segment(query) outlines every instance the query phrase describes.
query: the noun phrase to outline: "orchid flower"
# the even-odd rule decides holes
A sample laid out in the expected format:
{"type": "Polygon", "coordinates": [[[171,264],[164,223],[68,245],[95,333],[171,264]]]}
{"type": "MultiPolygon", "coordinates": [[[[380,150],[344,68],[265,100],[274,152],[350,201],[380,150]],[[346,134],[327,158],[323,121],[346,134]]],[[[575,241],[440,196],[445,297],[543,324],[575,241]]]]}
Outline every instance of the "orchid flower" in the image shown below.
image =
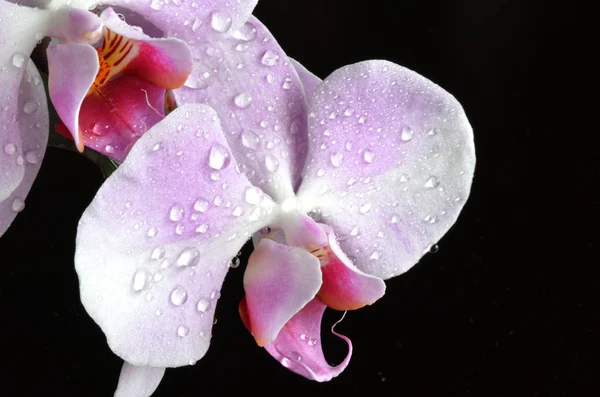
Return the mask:
{"type": "Polygon", "coordinates": [[[2,98],[0,118],[4,130],[0,132],[0,201],[0,236],[4,233],[18,212],[24,208],[24,200],[39,169],[48,137],[49,122],[46,95],[40,74],[29,57],[36,45],[47,35],[56,41],[47,49],[49,95],[60,118],[62,130],[71,134],[80,152],[85,145],[121,161],[131,146],[141,135],[164,117],[165,90],[181,87],[192,72],[191,50],[183,41],[176,38],[150,38],[138,27],[128,26],[112,8],[105,8],[100,16],[88,10],[96,4],[92,0],[36,2],[42,9],[19,5],[0,0],[0,44],[2,68],[0,83],[6,95],[2,98]]]}
{"type": "MultiPolygon", "coordinates": [[[[245,298],[240,304],[240,316],[256,341],[284,366],[308,379],[327,381],[341,373],[349,363],[353,345],[348,338],[335,333],[348,343],[348,356],[337,366],[331,367],[324,358],[320,340],[321,318],[326,307],[350,311],[373,303],[385,293],[385,280],[408,271],[445,233],[456,220],[468,196],[475,164],[472,130],[460,104],[454,97],[419,74],[387,61],[367,61],[343,67],[322,81],[286,56],[265,27],[250,14],[254,3],[222,1],[218,10],[200,20],[224,35],[214,43],[195,33],[194,23],[185,24],[186,16],[174,13],[170,33],[188,43],[194,55],[194,71],[185,86],[173,92],[180,106],[141,137],[116,172],[106,181],[80,220],[75,260],[83,305],[103,331],[112,350],[125,361],[115,396],[150,396],[159,384],[166,368],[192,365],[204,356],[209,346],[216,304],[230,261],[251,237],[256,245],[244,273],[245,298]]],[[[161,11],[177,9],[177,4],[161,4],[161,11]]]]}

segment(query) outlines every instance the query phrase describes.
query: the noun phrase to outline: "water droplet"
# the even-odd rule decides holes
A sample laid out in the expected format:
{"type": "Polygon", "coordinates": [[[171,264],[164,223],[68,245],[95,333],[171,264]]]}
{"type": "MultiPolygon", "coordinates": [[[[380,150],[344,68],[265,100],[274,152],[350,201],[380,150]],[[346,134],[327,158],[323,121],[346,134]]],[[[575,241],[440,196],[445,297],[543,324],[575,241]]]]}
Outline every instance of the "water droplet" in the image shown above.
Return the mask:
{"type": "Polygon", "coordinates": [[[242,43],[240,43],[235,46],[236,50],[240,52],[244,52],[248,51],[248,44],[242,43]]]}
{"type": "Polygon", "coordinates": [[[169,214],[169,218],[173,221],[179,221],[184,218],[185,213],[184,208],[179,205],[176,204],[171,207],[169,214]]]}
{"type": "Polygon", "coordinates": [[[424,221],[429,222],[427,223],[433,224],[437,222],[437,217],[435,215],[429,214],[424,218],[424,221]]]}
{"type": "Polygon", "coordinates": [[[269,50],[267,50],[263,55],[261,62],[263,65],[271,67],[277,65],[279,62],[280,58],[279,54],[275,51],[269,50]]]}
{"type": "Polygon", "coordinates": [[[171,264],[171,260],[169,259],[164,259],[161,264],[160,267],[163,269],[167,269],[171,264]]]}
{"type": "Polygon", "coordinates": [[[138,269],[134,275],[132,284],[133,288],[135,291],[139,291],[143,290],[146,285],[147,280],[149,275],[147,271],[145,269],[141,268],[142,269],[138,269]]]}
{"type": "Polygon", "coordinates": [[[369,149],[368,149],[364,151],[363,156],[364,161],[368,163],[372,163],[373,162],[375,157],[375,153],[369,149]]]}
{"type": "Polygon", "coordinates": [[[305,334],[301,334],[299,337],[300,340],[305,341],[307,339],[307,335],[305,334]]]}
{"type": "Polygon", "coordinates": [[[430,129],[428,132],[428,136],[433,136],[437,134],[437,130],[434,128],[430,129]]]}
{"type": "Polygon", "coordinates": [[[353,236],[357,236],[359,234],[360,230],[358,226],[355,226],[351,231],[351,235],[353,236]]]}
{"type": "Polygon", "coordinates": [[[7,143],[4,148],[4,152],[9,155],[11,155],[15,154],[16,150],[16,146],[12,143],[7,143]]]}
{"type": "Polygon", "coordinates": [[[291,351],[293,352],[290,352],[290,358],[293,360],[297,361],[301,361],[302,359],[302,355],[299,353],[295,351],[291,351]]]}
{"type": "Polygon", "coordinates": [[[436,244],[434,244],[429,247],[428,252],[432,254],[437,253],[439,250],[439,246],[436,244]]]}
{"type": "Polygon", "coordinates": [[[413,138],[414,132],[410,127],[406,126],[404,127],[403,128],[401,134],[401,140],[404,141],[409,141],[413,138]]]}
{"type": "Polygon", "coordinates": [[[240,206],[236,206],[232,213],[232,215],[237,217],[241,216],[244,212],[244,209],[240,206]]]}
{"type": "Polygon", "coordinates": [[[207,199],[202,198],[198,198],[194,203],[194,210],[200,212],[204,213],[205,212],[209,209],[210,204],[207,199]]]}
{"type": "Polygon", "coordinates": [[[369,202],[362,204],[359,207],[359,211],[361,214],[365,214],[369,212],[371,209],[371,203],[367,203],[369,202]]]}
{"type": "Polygon", "coordinates": [[[286,77],[283,84],[282,83],[282,88],[286,90],[288,90],[292,87],[292,83],[290,78],[288,77],[286,77]]]}
{"type": "Polygon", "coordinates": [[[148,302],[152,301],[154,298],[154,294],[152,292],[148,292],[145,297],[145,300],[148,302]]]}
{"type": "Polygon", "coordinates": [[[337,168],[338,167],[340,167],[343,161],[344,156],[343,154],[338,152],[335,152],[331,154],[330,159],[332,165],[337,168]]]}
{"type": "Polygon", "coordinates": [[[150,257],[154,260],[158,260],[164,258],[166,252],[164,248],[160,247],[155,247],[151,253],[150,257]]]}
{"type": "Polygon", "coordinates": [[[435,176],[430,176],[430,177],[426,182],[424,186],[427,188],[432,189],[438,187],[440,183],[438,178],[435,176]]]}
{"type": "Polygon", "coordinates": [[[31,101],[27,101],[24,106],[23,111],[28,114],[32,114],[36,112],[38,109],[38,104],[36,101],[30,100],[31,101]]]}
{"type": "Polygon", "coordinates": [[[317,344],[318,340],[315,338],[311,338],[310,340],[309,338],[308,345],[312,347],[313,347],[317,344]]]}
{"type": "Polygon", "coordinates": [[[194,89],[202,89],[207,87],[208,85],[208,78],[210,77],[210,73],[206,72],[202,75],[199,75],[195,73],[192,73],[185,82],[184,86],[194,89]]]}
{"type": "Polygon", "coordinates": [[[275,80],[275,79],[274,75],[273,75],[269,73],[268,75],[267,73],[266,79],[269,84],[273,84],[275,80]]]}
{"type": "Polygon", "coordinates": [[[193,32],[199,31],[197,30],[201,27],[202,21],[200,19],[196,18],[193,23],[191,28],[193,32]]]}
{"type": "Polygon", "coordinates": [[[196,232],[198,233],[202,233],[202,234],[206,233],[208,229],[208,225],[206,224],[201,224],[196,228],[196,232]]]}
{"type": "Polygon", "coordinates": [[[354,146],[354,143],[351,141],[347,141],[345,145],[345,149],[348,151],[352,151],[354,146]]]}
{"type": "Polygon", "coordinates": [[[224,33],[230,30],[232,23],[232,18],[227,12],[223,11],[214,11],[211,16],[211,25],[214,30],[220,33],[224,33]]]}
{"type": "Polygon", "coordinates": [[[153,10],[159,10],[162,8],[163,4],[162,0],[152,0],[150,6],[153,10]]]}
{"type": "Polygon", "coordinates": [[[404,174],[402,174],[399,179],[401,183],[405,183],[408,182],[409,178],[408,175],[404,174]]]}
{"type": "Polygon", "coordinates": [[[115,147],[111,145],[106,145],[105,148],[106,153],[114,153],[115,151],[115,147]]]}
{"type": "Polygon", "coordinates": [[[198,312],[204,313],[208,311],[210,309],[211,305],[210,301],[204,298],[202,298],[198,300],[196,307],[198,312]]]}
{"type": "Polygon", "coordinates": [[[252,96],[248,93],[244,92],[239,94],[234,97],[234,102],[236,106],[242,109],[246,109],[251,105],[252,101],[252,96]]]}
{"type": "Polygon", "coordinates": [[[25,202],[20,198],[14,198],[12,202],[12,207],[13,211],[17,212],[21,212],[25,207],[25,202]]]}
{"type": "Polygon", "coordinates": [[[301,124],[300,120],[297,119],[293,121],[290,126],[290,133],[291,135],[295,135],[299,133],[301,128],[301,124]]]}
{"type": "Polygon", "coordinates": [[[228,167],[231,162],[231,156],[228,149],[219,143],[214,143],[210,150],[209,157],[209,166],[216,170],[220,170],[228,167]]]}
{"type": "Polygon", "coordinates": [[[219,181],[221,179],[221,175],[220,172],[216,171],[212,171],[210,174],[210,179],[214,181],[219,181]]]}
{"type": "Polygon", "coordinates": [[[240,264],[240,260],[239,257],[234,257],[229,263],[229,267],[232,268],[238,268],[240,264]]]}
{"type": "MultiPolygon", "coordinates": [[[[190,359],[188,363],[190,363],[188,364],[192,366],[194,365],[198,362],[197,361],[193,359],[190,359]]],[[[204,331],[201,331],[201,335],[203,332],[204,331]]],[[[201,336],[203,336],[202,334],[201,336]]]]}
{"type": "Polygon", "coordinates": [[[326,172],[326,170],[322,168],[317,171],[317,176],[320,177],[324,176],[326,172]]]}
{"type": "Polygon", "coordinates": [[[399,223],[400,217],[398,215],[394,214],[394,216],[393,214],[390,220],[390,223],[395,224],[399,223]]]}
{"type": "Polygon", "coordinates": [[[247,41],[251,41],[255,39],[257,35],[257,31],[256,27],[253,23],[249,22],[246,22],[240,29],[233,34],[233,37],[240,40],[247,41]]]}
{"type": "Polygon", "coordinates": [[[187,301],[188,296],[187,292],[183,287],[179,286],[178,286],[173,289],[171,293],[170,298],[171,303],[175,305],[175,306],[179,306],[183,304],[187,301]]]}
{"type": "Polygon", "coordinates": [[[254,205],[258,205],[260,201],[261,195],[261,190],[253,186],[249,187],[247,187],[245,191],[245,199],[247,203],[254,205]]]}
{"type": "Polygon", "coordinates": [[[156,316],[158,316],[162,315],[162,311],[161,309],[157,309],[155,313],[156,316]]]}
{"type": "Polygon", "coordinates": [[[354,114],[355,110],[352,108],[346,108],[344,112],[344,116],[349,117],[350,117],[354,114]]]}
{"type": "Polygon", "coordinates": [[[370,256],[370,259],[373,260],[377,260],[381,258],[381,252],[377,250],[374,250],[370,256]]]}
{"type": "Polygon", "coordinates": [[[158,229],[154,227],[150,227],[152,228],[148,229],[147,234],[149,237],[153,237],[157,235],[158,231],[158,229]]]}
{"type": "Polygon", "coordinates": [[[216,206],[220,206],[223,202],[223,201],[222,197],[218,196],[215,196],[213,200],[213,204],[216,206]]]}
{"type": "Polygon", "coordinates": [[[220,298],[221,294],[220,295],[220,291],[216,290],[213,290],[210,295],[210,299],[214,300],[220,298]]]}
{"type": "Polygon", "coordinates": [[[361,116],[358,121],[360,124],[364,124],[366,122],[366,118],[363,116],[361,116]]]}
{"type": "Polygon", "coordinates": [[[12,58],[12,65],[18,68],[22,68],[26,59],[24,55],[20,53],[15,53],[12,58]]]}
{"type": "Polygon", "coordinates": [[[277,158],[270,154],[265,157],[265,164],[267,169],[271,172],[275,172],[278,170],[279,166],[279,162],[277,158]]]}
{"type": "Polygon", "coordinates": [[[198,265],[200,258],[200,253],[196,248],[192,247],[186,248],[180,253],[176,262],[176,265],[180,267],[192,267],[198,265]]]}
{"type": "Polygon", "coordinates": [[[257,134],[249,130],[246,129],[242,131],[241,138],[243,146],[247,148],[252,149],[254,150],[258,148],[260,144],[260,139],[257,134]]]}
{"type": "Polygon", "coordinates": [[[31,164],[37,164],[39,161],[39,155],[37,151],[35,150],[31,150],[26,153],[25,156],[26,161],[31,164]]]}
{"type": "Polygon", "coordinates": [[[352,177],[350,177],[347,182],[347,185],[351,186],[352,185],[355,183],[356,183],[356,178],[352,177]]]}
{"type": "Polygon", "coordinates": [[[162,280],[164,275],[162,274],[164,273],[158,272],[154,274],[153,278],[155,282],[158,282],[162,280]]]}
{"type": "Polygon", "coordinates": [[[264,120],[260,121],[259,125],[263,128],[264,128],[268,127],[268,123],[269,125],[268,121],[264,120]]]}
{"type": "Polygon", "coordinates": [[[183,325],[180,325],[177,329],[177,333],[179,337],[184,337],[188,335],[189,333],[189,328],[183,325]]]}

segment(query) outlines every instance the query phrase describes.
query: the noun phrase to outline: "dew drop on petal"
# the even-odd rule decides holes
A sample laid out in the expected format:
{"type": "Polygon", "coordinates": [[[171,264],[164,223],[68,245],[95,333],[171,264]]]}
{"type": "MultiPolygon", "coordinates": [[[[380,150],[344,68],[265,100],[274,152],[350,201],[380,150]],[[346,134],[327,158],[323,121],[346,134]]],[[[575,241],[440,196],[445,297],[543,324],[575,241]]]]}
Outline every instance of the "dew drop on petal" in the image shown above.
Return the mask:
{"type": "Polygon", "coordinates": [[[405,141],[409,141],[413,138],[414,132],[410,127],[406,126],[404,127],[403,128],[401,134],[401,140],[407,142],[405,141]]]}
{"type": "Polygon", "coordinates": [[[263,65],[271,67],[277,65],[279,62],[280,58],[279,54],[275,51],[271,50],[267,50],[263,55],[261,62],[263,65]]]}
{"type": "Polygon", "coordinates": [[[210,309],[211,305],[210,301],[204,298],[202,298],[198,300],[196,307],[197,311],[201,313],[205,313],[206,312],[210,309]]]}
{"type": "Polygon", "coordinates": [[[381,252],[377,250],[376,250],[371,253],[370,258],[372,260],[377,260],[381,258],[381,252]]]}
{"type": "Polygon", "coordinates": [[[251,22],[246,22],[240,29],[233,34],[233,37],[240,40],[247,41],[251,41],[255,39],[257,35],[257,30],[255,25],[251,22]]]}
{"type": "Polygon", "coordinates": [[[147,234],[150,237],[155,237],[157,235],[158,231],[158,229],[154,227],[150,227],[152,228],[148,229],[147,234]]]}
{"type": "Polygon", "coordinates": [[[193,32],[199,31],[197,30],[201,27],[202,21],[198,18],[196,18],[193,23],[191,28],[193,32]]]}
{"type": "Polygon", "coordinates": [[[25,60],[25,56],[23,54],[19,53],[15,53],[12,58],[12,65],[18,68],[22,68],[24,64],[25,60]]]}
{"type": "Polygon", "coordinates": [[[184,218],[185,213],[184,209],[180,205],[176,204],[171,207],[169,214],[169,218],[173,221],[179,221],[184,218]]]}
{"type": "Polygon", "coordinates": [[[14,198],[12,202],[12,210],[16,212],[21,212],[25,207],[25,202],[20,198],[14,198]]]}
{"type": "Polygon", "coordinates": [[[188,296],[187,292],[183,287],[179,286],[178,286],[173,289],[171,293],[170,298],[171,303],[175,305],[175,306],[179,306],[183,304],[187,301],[188,296]]]}
{"type": "Polygon", "coordinates": [[[252,101],[252,96],[248,93],[244,92],[239,94],[234,97],[234,102],[237,107],[242,109],[246,109],[251,105],[252,101]]]}
{"type": "Polygon", "coordinates": [[[438,187],[440,183],[438,178],[435,176],[430,176],[430,177],[426,182],[424,186],[427,188],[432,189],[438,187]]]}
{"type": "Polygon", "coordinates": [[[242,145],[247,148],[250,149],[254,150],[258,148],[260,144],[260,139],[257,134],[249,130],[246,129],[242,131],[241,135],[242,145]]]}
{"type": "Polygon", "coordinates": [[[311,338],[310,340],[309,338],[308,344],[309,346],[314,347],[317,343],[318,342],[316,338],[311,338]]]}
{"type": "Polygon", "coordinates": [[[267,169],[271,172],[275,172],[278,170],[279,166],[279,162],[277,158],[270,154],[265,157],[265,164],[267,169]]]}
{"type": "Polygon", "coordinates": [[[31,164],[35,164],[39,163],[39,155],[37,151],[35,150],[31,150],[26,153],[25,156],[26,161],[31,164]]]}
{"type": "Polygon", "coordinates": [[[240,258],[238,257],[234,257],[229,263],[229,267],[232,268],[238,268],[240,264],[240,258]]]}
{"type": "Polygon", "coordinates": [[[344,112],[344,116],[349,117],[350,117],[354,114],[355,110],[352,108],[346,108],[344,112]]]}
{"type": "Polygon", "coordinates": [[[210,204],[209,201],[203,198],[198,198],[194,203],[194,210],[200,212],[204,213],[205,212],[209,209],[210,204]]]}
{"type": "Polygon", "coordinates": [[[344,156],[343,154],[338,152],[335,152],[331,154],[330,159],[332,165],[337,168],[341,166],[343,161],[344,156]]]}
{"type": "Polygon", "coordinates": [[[27,101],[24,106],[23,111],[28,114],[32,114],[36,112],[38,109],[38,104],[36,101],[30,100],[31,101],[27,101]]]}
{"type": "Polygon", "coordinates": [[[364,161],[368,163],[372,163],[373,162],[375,157],[375,153],[369,149],[368,149],[364,151],[363,156],[364,161]]]}
{"type": "Polygon", "coordinates": [[[132,286],[135,291],[139,291],[143,290],[146,285],[147,280],[149,275],[147,271],[144,269],[138,269],[134,275],[132,283],[132,286]]]}
{"type": "Polygon", "coordinates": [[[210,299],[214,300],[220,298],[221,294],[220,295],[220,291],[216,290],[213,290],[210,295],[210,299]]]}
{"type": "Polygon", "coordinates": [[[165,249],[161,247],[155,247],[151,253],[150,257],[154,260],[158,260],[164,258],[165,254],[165,249]]]}
{"type": "Polygon", "coordinates": [[[232,213],[233,216],[238,217],[242,215],[244,213],[244,209],[240,206],[236,206],[232,213]]]}
{"type": "Polygon", "coordinates": [[[208,230],[208,225],[206,224],[201,224],[196,228],[196,232],[199,233],[203,234],[207,232],[208,230]]]}
{"type": "Polygon", "coordinates": [[[369,202],[362,204],[359,207],[359,211],[361,214],[365,214],[369,212],[371,209],[371,203],[367,203],[369,202]]]}
{"type": "Polygon", "coordinates": [[[211,25],[214,30],[220,33],[224,33],[229,31],[232,25],[232,18],[227,12],[223,11],[214,11],[211,16],[211,25]]]}
{"type": "Polygon", "coordinates": [[[7,143],[4,148],[4,152],[9,155],[12,155],[16,153],[16,146],[12,143],[7,143]]]}
{"type": "Polygon", "coordinates": [[[195,266],[199,263],[200,257],[199,251],[193,247],[188,247],[183,250],[179,255],[175,264],[180,267],[191,267],[195,266]]]}
{"type": "Polygon", "coordinates": [[[187,336],[189,333],[189,328],[184,325],[181,325],[177,328],[177,332],[178,336],[183,337],[187,336]]]}
{"type": "Polygon", "coordinates": [[[209,157],[209,166],[216,170],[220,170],[228,167],[231,162],[231,156],[229,150],[225,147],[219,143],[214,143],[210,150],[209,157]]]}

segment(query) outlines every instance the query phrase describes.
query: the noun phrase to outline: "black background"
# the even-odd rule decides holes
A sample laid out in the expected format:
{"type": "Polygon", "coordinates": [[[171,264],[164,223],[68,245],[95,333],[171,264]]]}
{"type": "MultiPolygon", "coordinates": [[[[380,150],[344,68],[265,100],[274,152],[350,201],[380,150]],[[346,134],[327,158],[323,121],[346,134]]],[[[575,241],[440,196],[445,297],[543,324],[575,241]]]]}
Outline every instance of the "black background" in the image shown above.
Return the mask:
{"type": "MultiPolygon", "coordinates": [[[[503,0],[423,1],[261,0],[254,14],[268,26],[286,52],[322,78],[343,65],[367,59],[387,59],[419,72],[454,94],[463,105],[474,129],[478,162],[471,196],[457,223],[439,243],[439,252],[428,255],[408,273],[388,281],[388,293],[374,306],[348,314],[338,330],[351,338],[356,349],[350,365],[341,376],[326,384],[314,383],[287,371],[255,344],[238,317],[237,305],[242,295],[243,265],[229,273],[223,289],[210,351],[197,365],[168,371],[155,396],[301,395],[438,396],[598,396],[600,318],[598,234],[599,175],[597,128],[586,129],[579,125],[573,46],[568,34],[574,8],[541,1],[503,0]]],[[[77,221],[103,180],[95,165],[77,154],[50,148],[25,208],[0,242],[0,341],[2,345],[0,396],[112,396],[122,361],[111,353],[100,330],[88,316],[79,302],[77,278],[73,268],[74,241],[77,221]]],[[[344,345],[324,332],[326,354],[336,363],[344,356],[344,345]]],[[[339,318],[339,313],[330,313],[325,320],[326,326],[339,318]]],[[[250,253],[247,246],[242,256],[242,264],[250,253]]]]}

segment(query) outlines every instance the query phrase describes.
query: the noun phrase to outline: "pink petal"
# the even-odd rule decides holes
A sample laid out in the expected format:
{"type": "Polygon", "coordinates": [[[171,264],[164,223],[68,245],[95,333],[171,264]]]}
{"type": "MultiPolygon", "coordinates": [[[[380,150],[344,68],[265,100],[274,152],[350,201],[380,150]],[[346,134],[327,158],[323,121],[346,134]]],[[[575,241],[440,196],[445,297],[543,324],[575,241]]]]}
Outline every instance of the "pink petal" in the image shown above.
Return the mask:
{"type": "Polygon", "coordinates": [[[246,294],[247,309],[250,328],[256,341],[259,346],[264,346],[273,341],[283,326],[303,307],[313,299],[321,286],[321,273],[319,261],[304,249],[279,244],[265,237],[259,243],[249,259],[244,276],[244,287],[246,294]]]}
{"type": "MultiPolygon", "coordinates": [[[[5,128],[0,133],[0,202],[5,200],[20,186],[26,171],[18,155],[13,155],[8,153],[23,154],[23,148],[21,142],[23,134],[17,121],[24,110],[19,107],[19,99],[18,94],[24,72],[28,66],[29,56],[37,44],[40,27],[48,24],[49,15],[41,11],[2,1],[0,5],[0,15],[4,16],[0,27],[0,64],[4,66],[0,76],[0,86],[2,93],[0,97],[0,124],[5,128]]],[[[0,228],[7,228],[10,221],[6,220],[6,226],[0,225],[0,228]]]]}
{"type": "Polygon", "coordinates": [[[307,147],[306,134],[307,103],[297,73],[276,41],[264,26],[252,16],[243,29],[229,36],[214,40],[209,37],[197,36],[191,44],[195,60],[194,72],[184,87],[175,91],[178,103],[205,103],[213,107],[221,117],[228,142],[234,155],[241,163],[242,170],[251,182],[280,202],[293,195],[294,187],[299,185],[301,171],[304,165],[307,147]]]}
{"type": "Polygon", "coordinates": [[[289,59],[291,63],[297,72],[305,92],[306,98],[311,98],[316,91],[319,84],[321,84],[322,80],[304,67],[304,66],[294,59],[290,58],[289,59]]]}
{"type": "Polygon", "coordinates": [[[27,65],[23,67],[25,72],[18,88],[19,96],[17,106],[20,111],[16,120],[8,125],[16,129],[20,134],[21,151],[17,151],[16,146],[5,146],[0,152],[0,156],[12,157],[25,173],[19,184],[4,200],[0,200],[0,236],[2,236],[18,213],[24,209],[25,199],[32,185],[41,165],[45,150],[48,137],[48,112],[45,91],[39,74],[33,62],[27,59],[27,65]]]}
{"type": "MultiPolygon", "coordinates": [[[[371,305],[385,294],[385,284],[382,279],[362,272],[354,266],[352,262],[344,253],[339,246],[332,228],[326,225],[319,224],[327,234],[329,241],[329,245],[318,251],[323,251],[324,257],[320,257],[323,280],[323,284],[317,296],[329,307],[338,310],[353,310],[358,309],[366,305],[371,305]]],[[[317,255],[314,251],[312,255],[317,255]]]]}
{"type": "Polygon", "coordinates": [[[124,161],[125,157],[133,144],[148,130],[164,118],[164,106],[165,90],[147,81],[135,76],[123,75],[91,91],[84,100],[79,113],[79,124],[85,141],[85,145],[120,162],[124,161]]]}
{"type": "MultiPolygon", "coordinates": [[[[335,332],[334,328],[339,322],[334,325],[330,331],[347,342],[349,351],[343,362],[334,367],[330,366],[324,358],[320,339],[321,333],[321,321],[326,305],[316,298],[311,301],[301,310],[291,318],[281,330],[273,342],[265,346],[266,350],[285,367],[296,373],[309,379],[321,382],[328,381],[337,376],[346,368],[349,363],[353,349],[350,339],[335,332]]],[[[239,307],[242,314],[245,310],[244,301],[239,307]]]]}
{"type": "Polygon", "coordinates": [[[117,51],[113,51],[110,46],[106,49],[115,57],[119,49],[123,49],[124,60],[117,64],[122,57],[117,57],[108,78],[124,73],[136,75],[163,88],[172,89],[181,87],[185,82],[191,73],[193,64],[191,51],[187,44],[181,40],[174,38],[151,38],[141,32],[120,19],[116,12],[111,8],[107,8],[101,15],[103,22],[112,33],[112,37],[118,38],[113,44],[118,47],[117,51]],[[123,36],[119,38],[113,34],[123,36]],[[129,45],[122,44],[129,41],[129,45]]]}
{"type": "Polygon", "coordinates": [[[322,214],[322,221],[332,227],[337,234],[346,238],[339,243],[342,249],[356,258],[355,264],[362,271],[384,279],[403,273],[416,263],[446,232],[456,220],[469,194],[475,162],[472,130],[461,106],[453,96],[423,77],[405,68],[386,61],[367,61],[341,68],[323,81],[310,101],[309,136],[311,145],[298,195],[306,210],[319,210],[322,214]]]}
{"type": "Polygon", "coordinates": [[[85,44],[61,44],[49,46],[47,50],[49,75],[49,94],[53,104],[60,118],[66,127],[71,133],[79,151],[83,151],[84,143],[82,132],[79,123],[79,114],[81,106],[99,71],[99,65],[97,53],[92,46],[85,44]]]}
{"type": "Polygon", "coordinates": [[[237,165],[229,150],[215,112],[207,106],[195,104],[180,107],[146,133],[133,147],[125,161],[105,183],[81,219],[78,231],[75,264],[80,283],[81,299],[87,311],[103,330],[113,351],[131,364],[174,367],[190,364],[201,358],[208,349],[215,308],[228,263],[253,233],[271,222],[274,203],[255,188],[236,170],[237,165]]]}
{"type": "Polygon", "coordinates": [[[124,361],[121,372],[117,388],[113,397],[150,397],[158,387],[165,373],[165,367],[135,366],[124,361]]]}

